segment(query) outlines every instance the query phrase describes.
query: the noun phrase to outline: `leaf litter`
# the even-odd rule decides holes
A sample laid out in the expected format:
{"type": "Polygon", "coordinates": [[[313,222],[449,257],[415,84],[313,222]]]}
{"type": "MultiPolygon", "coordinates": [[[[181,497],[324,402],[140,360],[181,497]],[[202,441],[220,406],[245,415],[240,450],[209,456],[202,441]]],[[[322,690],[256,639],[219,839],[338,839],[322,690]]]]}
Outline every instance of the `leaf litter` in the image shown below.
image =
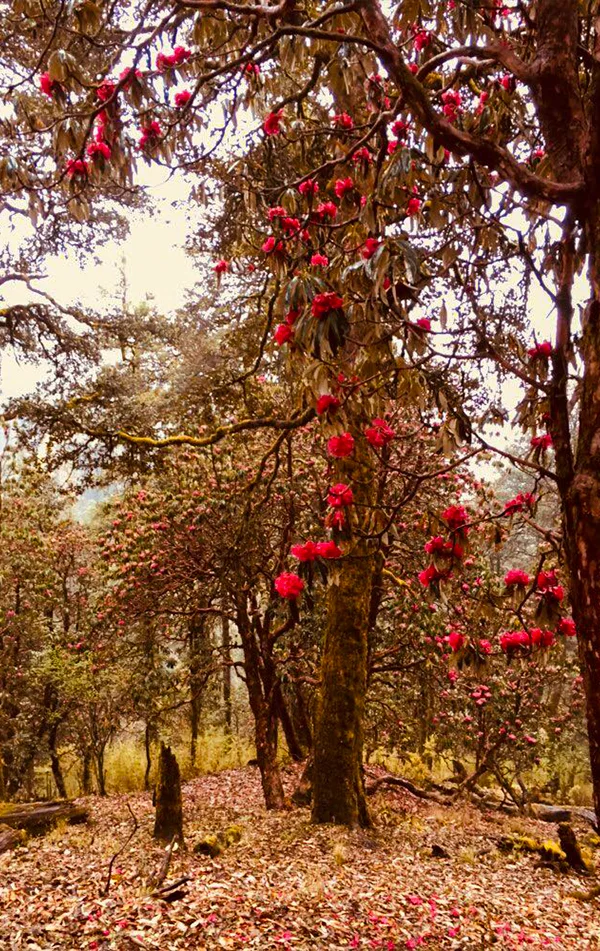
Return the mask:
{"type": "MultiPolygon", "coordinates": [[[[310,810],[297,808],[278,814],[264,810],[257,769],[249,767],[201,777],[184,785],[185,849],[173,852],[167,884],[188,877],[173,897],[152,897],[150,881],[164,861],[165,851],[152,840],[153,810],[149,793],[82,800],[91,811],[88,825],[60,828],[0,856],[0,948],[4,951],[55,949],[62,951],[178,951],[182,949],[259,949],[263,951],[306,951],[310,949],[414,949],[557,948],[578,951],[600,947],[599,899],[581,903],[572,893],[588,889],[591,881],[540,864],[532,854],[502,854],[496,846],[501,836],[518,831],[547,840],[555,831],[546,823],[482,812],[470,805],[441,806],[413,798],[406,790],[382,788],[370,802],[375,822],[373,830],[354,830],[310,824],[310,810]],[[240,828],[242,839],[215,858],[193,853],[195,842],[233,826],[240,828]],[[139,822],[138,832],[113,866],[110,890],[104,897],[108,864],[132,830],[128,804],[139,822]]],[[[298,770],[291,768],[284,773],[290,791],[298,770]]]]}

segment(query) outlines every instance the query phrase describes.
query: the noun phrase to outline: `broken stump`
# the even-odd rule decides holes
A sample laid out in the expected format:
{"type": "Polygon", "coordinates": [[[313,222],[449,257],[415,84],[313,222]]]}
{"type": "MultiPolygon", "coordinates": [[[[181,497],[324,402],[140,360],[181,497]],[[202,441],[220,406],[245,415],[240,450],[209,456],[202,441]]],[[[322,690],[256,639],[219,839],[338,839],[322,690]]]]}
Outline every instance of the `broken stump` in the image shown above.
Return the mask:
{"type": "Polygon", "coordinates": [[[183,844],[183,820],[180,770],[175,756],[170,747],[161,742],[158,764],[158,777],[156,787],[156,807],[154,831],[154,838],[164,842],[170,842],[174,839],[183,844]]]}

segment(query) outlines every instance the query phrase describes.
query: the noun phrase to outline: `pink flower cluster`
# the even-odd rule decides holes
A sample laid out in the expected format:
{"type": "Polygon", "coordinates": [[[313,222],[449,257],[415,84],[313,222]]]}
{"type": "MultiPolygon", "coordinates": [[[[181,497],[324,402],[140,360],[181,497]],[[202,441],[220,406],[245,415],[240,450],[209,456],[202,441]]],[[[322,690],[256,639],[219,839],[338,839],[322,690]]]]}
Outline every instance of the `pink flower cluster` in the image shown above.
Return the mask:
{"type": "Polygon", "coordinates": [[[301,562],[314,562],[317,558],[332,559],[339,558],[343,554],[341,550],[333,540],[329,540],[316,543],[310,540],[302,544],[297,544],[292,546],[290,550],[291,555],[296,558],[301,562]]]}

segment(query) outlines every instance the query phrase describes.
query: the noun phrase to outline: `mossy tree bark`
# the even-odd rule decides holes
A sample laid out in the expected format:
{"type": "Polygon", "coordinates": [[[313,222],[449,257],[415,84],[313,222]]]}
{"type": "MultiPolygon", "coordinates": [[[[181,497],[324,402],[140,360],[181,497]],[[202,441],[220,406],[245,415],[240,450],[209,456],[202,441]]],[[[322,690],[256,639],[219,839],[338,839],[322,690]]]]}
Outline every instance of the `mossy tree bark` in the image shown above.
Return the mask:
{"type": "Polygon", "coordinates": [[[161,742],[158,764],[158,775],[156,791],[156,807],[154,833],[154,838],[169,843],[173,838],[183,843],[183,819],[180,772],[176,758],[170,748],[161,742]]]}
{"type": "Polygon", "coordinates": [[[352,523],[353,544],[328,589],[326,626],[321,669],[321,687],[317,704],[314,743],[313,794],[312,819],[318,823],[332,822],[350,826],[368,826],[370,821],[366,802],[362,772],[363,728],[367,680],[368,648],[372,590],[375,567],[375,550],[367,537],[375,491],[366,447],[357,440],[354,457],[340,465],[340,474],[344,481],[352,485],[354,496],[352,523]]]}

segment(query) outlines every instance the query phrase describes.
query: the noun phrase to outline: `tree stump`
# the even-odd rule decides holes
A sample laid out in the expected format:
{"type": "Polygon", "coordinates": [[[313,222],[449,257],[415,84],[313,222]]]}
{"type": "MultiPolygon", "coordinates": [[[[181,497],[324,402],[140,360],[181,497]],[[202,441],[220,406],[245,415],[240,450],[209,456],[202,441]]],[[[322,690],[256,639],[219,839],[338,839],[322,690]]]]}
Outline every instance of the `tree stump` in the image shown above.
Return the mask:
{"type": "Polygon", "coordinates": [[[562,849],[566,856],[567,861],[574,870],[586,874],[590,874],[590,869],[580,850],[573,828],[567,823],[561,822],[558,827],[560,844],[562,849]]]}
{"type": "Polygon", "coordinates": [[[154,833],[154,838],[164,842],[171,842],[174,838],[183,844],[183,821],[180,770],[175,756],[169,747],[161,742],[158,766],[158,776],[156,788],[156,807],[154,833]]]}
{"type": "Polygon", "coordinates": [[[0,824],[0,853],[10,850],[23,842],[26,835],[24,830],[10,828],[9,826],[0,824]]]}

